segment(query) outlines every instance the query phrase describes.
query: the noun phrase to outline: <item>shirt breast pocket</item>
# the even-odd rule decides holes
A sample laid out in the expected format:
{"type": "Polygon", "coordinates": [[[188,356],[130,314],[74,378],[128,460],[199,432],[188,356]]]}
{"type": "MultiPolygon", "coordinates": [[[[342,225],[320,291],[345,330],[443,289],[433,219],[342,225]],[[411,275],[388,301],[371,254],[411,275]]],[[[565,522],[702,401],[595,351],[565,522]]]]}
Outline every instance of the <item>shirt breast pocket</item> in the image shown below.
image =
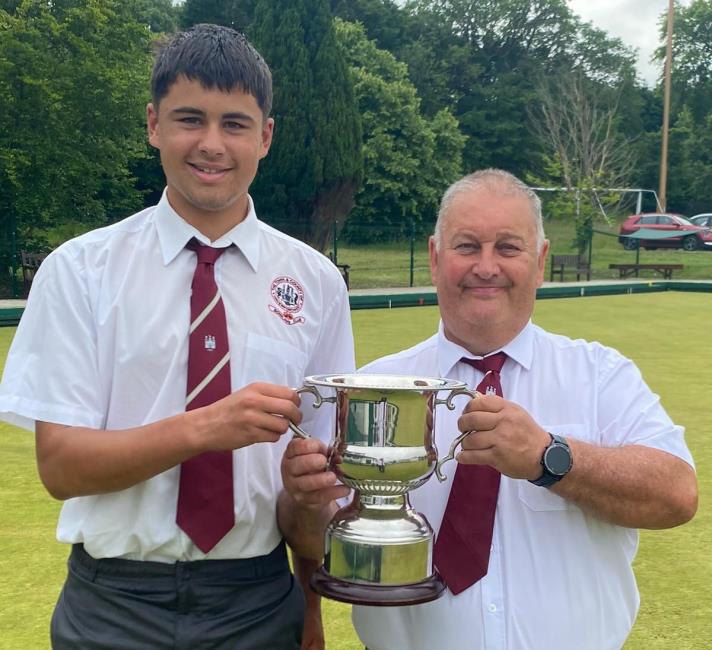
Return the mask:
{"type": "Polygon", "coordinates": [[[289,342],[279,339],[273,338],[250,332],[247,337],[243,351],[243,359],[230,361],[241,369],[241,384],[245,385],[257,381],[267,382],[297,388],[302,385],[304,371],[308,360],[306,353],[289,342]]]}
{"type": "MultiPolygon", "coordinates": [[[[572,503],[551,491],[550,489],[534,485],[526,480],[520,480],[518,487],[518,496],[528,509],[538,512],[566,510],[575,507],[572,503]]],[[[574,438],[586,441],[586,427],[580,424],[566,424],[564,425],[541,425],[543,429],[557,435],[574,438]]]]}

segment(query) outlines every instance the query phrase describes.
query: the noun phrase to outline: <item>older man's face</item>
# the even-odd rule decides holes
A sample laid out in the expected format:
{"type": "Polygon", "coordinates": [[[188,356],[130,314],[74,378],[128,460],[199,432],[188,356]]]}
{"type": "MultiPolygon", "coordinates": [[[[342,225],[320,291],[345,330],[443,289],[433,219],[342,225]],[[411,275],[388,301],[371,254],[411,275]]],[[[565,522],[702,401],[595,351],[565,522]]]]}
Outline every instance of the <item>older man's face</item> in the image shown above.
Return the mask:
{"type": "Polygon", "coordinates": [[[535,223],[528,200],[520,196],[500,196],[484,188],[456,195],[442,225],[440,249],[436,250],[434,240],[430,242],[431,275],[438,292],[438,301],[447,337],[476,354],[482,355],[500,347],[516,336],[529,320],[533,311],[536,290],[543,282],[544,266],[548,249],[548,241],[537,253],[537,236],[535,223]]]}

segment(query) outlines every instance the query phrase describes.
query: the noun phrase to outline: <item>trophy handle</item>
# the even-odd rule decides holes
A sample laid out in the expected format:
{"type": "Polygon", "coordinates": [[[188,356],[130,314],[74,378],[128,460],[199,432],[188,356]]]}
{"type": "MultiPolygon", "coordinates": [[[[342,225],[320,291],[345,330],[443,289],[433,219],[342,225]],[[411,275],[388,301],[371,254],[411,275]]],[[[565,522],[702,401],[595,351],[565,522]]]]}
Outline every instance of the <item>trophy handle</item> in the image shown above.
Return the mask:
{"type": "MultiPolygon", "coordinates": [[[[437,461],[435,468],[436,477],[441,482],[445,481],[447,477],[441,470],[442,465],[448,461],[454,459],[456,449],[462,442],[467,435],[471,432],[467,431],[457,436],[451,445],[447,455],[437,461]]],[[[454,410],[455,406],[452,401],[453,398],[462,395],[466,395],[472,398],[476,398],[480,393],[464,388],[459,388],[450,392],[446,400],[435,399],[434,405],[444,405],[450,410],[454,410]]]]}
{"type": "MultiPolygon", "coordinates": [[[[295,391],[300,395],[303,393],[310,393],[315,397],[315,401],[312,408],[318,408],[325,402],[336,402],[336,397],[324,398],[315,386],[303,386],[295,391]]],[[[304,439],[308,439],[312,437],[311,435],[303,430],[297,425],[290,421],[289,423],[289,427],[294,434],[304,439]]]]}

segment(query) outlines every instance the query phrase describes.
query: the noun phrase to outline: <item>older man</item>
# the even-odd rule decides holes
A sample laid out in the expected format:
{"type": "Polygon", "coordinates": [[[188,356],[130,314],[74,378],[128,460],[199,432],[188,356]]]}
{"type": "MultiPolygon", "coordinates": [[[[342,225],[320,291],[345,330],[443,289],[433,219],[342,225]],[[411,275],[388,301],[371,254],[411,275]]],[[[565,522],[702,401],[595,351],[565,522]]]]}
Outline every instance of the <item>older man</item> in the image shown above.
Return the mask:
{"type": "MultiPolygon", "coordinates": [[[[611,650],[621,648],[634,622],[640,600],[631,566],[638,544],[638,528],[668,528],[688,521],[697,509],[697,480],[681,428],[672,422],[631,361],[609,347],[548,333],[531,322],[537,286],[541,285],[549,245],[543,233],[540,202],[529,188],[507,172],[489,169],[465,177],[450,187],[444,196],[430,250],[432,278],[437,289],[442,321],[438,333],[412,348],[369,364],[366,371],[455,378],[486,393],[466,403],[462,415],[438,414],[436,440],[445,449],[458,433],[470,431],[445,484],[432,480],[412,493],[412,505],[429,519],[437,535],[433,560],[449,587],[442,599],[406,607],[354,607],[353,620],[359,635],[370,650],[430,649],[461,650],[611,650]],[[466,529],[474,521],[476,532],[466,529]]],[[[307,473],[324,466],[313,443],[294,441],[289,448],[282,470],[292,498],[317,508],[331,496],[324,488],[334,477],[307,473]]]]}

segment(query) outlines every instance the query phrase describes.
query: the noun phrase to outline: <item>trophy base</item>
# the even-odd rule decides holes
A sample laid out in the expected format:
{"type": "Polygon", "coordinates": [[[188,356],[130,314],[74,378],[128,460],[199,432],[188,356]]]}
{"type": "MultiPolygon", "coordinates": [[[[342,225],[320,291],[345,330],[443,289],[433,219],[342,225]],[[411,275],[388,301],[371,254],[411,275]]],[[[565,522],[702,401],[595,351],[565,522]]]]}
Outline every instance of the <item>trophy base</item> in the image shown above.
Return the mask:
{"type": "Polygon", "coordinates": [[[310,586],[316,593],[331,599],[350,604],[370,606],[404,606],[422,604],[436,599],[443,595],[446,585],[437,572],[420,582],[411,584],[399,585],[372,585],[341,580],[332,577],[322,565],[312,576],[310,580],[310,586]]]}

